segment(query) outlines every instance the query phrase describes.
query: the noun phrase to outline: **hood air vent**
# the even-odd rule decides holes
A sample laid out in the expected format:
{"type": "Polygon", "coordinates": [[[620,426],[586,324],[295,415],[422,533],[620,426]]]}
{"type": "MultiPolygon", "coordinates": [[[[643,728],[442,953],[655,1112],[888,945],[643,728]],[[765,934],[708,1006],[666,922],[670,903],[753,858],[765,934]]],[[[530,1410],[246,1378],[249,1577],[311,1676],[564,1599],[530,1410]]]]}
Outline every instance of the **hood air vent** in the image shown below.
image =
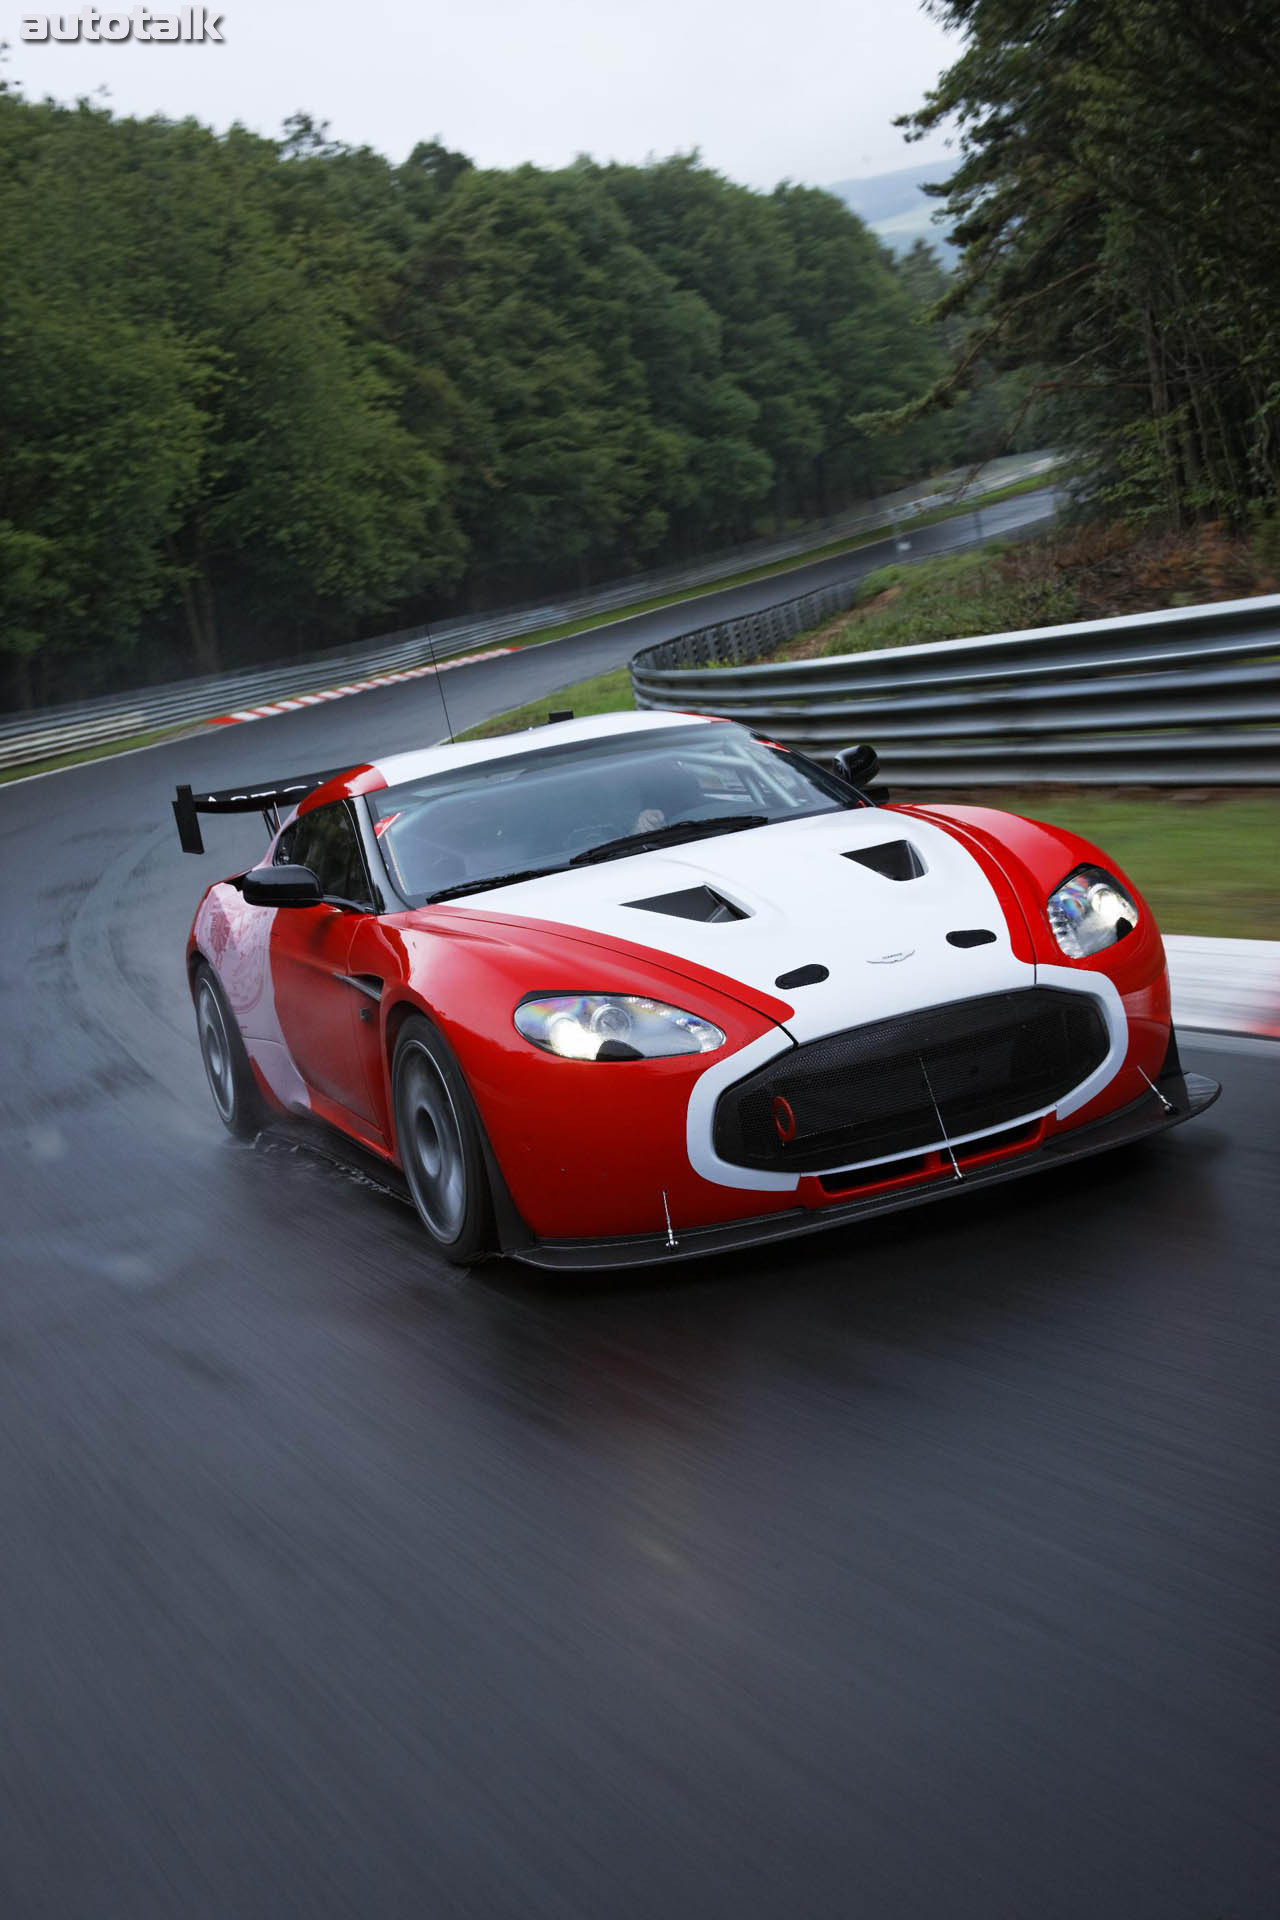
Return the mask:
{"type": "Polygon", "coordinates": [[[775,986],[785,989],[796,988],[825,981],[829,976],[829,971],[823,964],[811,963],[782,974],[776,977],[775,986]]]}
{"type": "Polygon", "coordinates": [[[631,908],[655,912],[705,923],[714,923],[739,920],[748,916],[743,910],[721,896],[707,885],[701,885],[656,896],[623,903],[631,908]]]}
{"type": "Polygon", "coordinates": [[[843,857],[856,862],[892,881],[905,881],[921,877],[926,871],[923,861],[914,846],[906,840],[897,840],[862,849],[847,851],[843,857]]]}

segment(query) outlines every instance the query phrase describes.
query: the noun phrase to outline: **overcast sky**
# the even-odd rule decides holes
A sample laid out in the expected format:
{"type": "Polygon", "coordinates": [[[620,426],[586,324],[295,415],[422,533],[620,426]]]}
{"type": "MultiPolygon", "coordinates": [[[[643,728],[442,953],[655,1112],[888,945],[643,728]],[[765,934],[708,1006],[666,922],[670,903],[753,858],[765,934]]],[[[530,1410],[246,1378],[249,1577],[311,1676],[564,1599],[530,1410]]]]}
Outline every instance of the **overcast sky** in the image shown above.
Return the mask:
{"type": "MultiPolygon", "coordinates": [[[[7,72],[29,98],[73,99],[105,87],[118,114],[192,116],[222,129],[237,120],[270,135],[299,108],[330,124],[334,136],[403,159],[419,139],[437,136],[487,166],[565,164],[580,152],[628,161],[699,147],[706,161],[740,182],[768,188],[784,177],[819,185],[939,158],[942,142],[908,148],[891,120],[914,106],[958,49],[914,0],[449,0],[228,0],[221,13],[224,44],[22,43],[18,22],[38,9],[27,0],[2,0],[0,36],[11,44],[7,72]]],[[[176,0],[149,0],[156,11],[176,11],[176,0]]],[[[69,18],[81,0],[64,0],[61,10],[69,18]]]]}

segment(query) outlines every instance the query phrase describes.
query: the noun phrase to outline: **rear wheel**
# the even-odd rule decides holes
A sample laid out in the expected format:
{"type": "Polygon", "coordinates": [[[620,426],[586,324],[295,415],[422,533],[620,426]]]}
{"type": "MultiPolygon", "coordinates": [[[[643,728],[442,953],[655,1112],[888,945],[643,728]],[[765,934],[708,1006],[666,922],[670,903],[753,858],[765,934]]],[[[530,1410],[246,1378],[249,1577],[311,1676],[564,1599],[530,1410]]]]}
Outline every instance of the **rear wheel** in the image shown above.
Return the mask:
{"type": "Polygon", "coordinates": [[[194,994],[198,1036],[204,1064],[217,1114],[232,1133],[243,1138],[253,1137],[266,1121],[266,1111],[235,1019],[214,973],[206,963],[201,963],[194,977],[194,994]]]}
{"type": "Polygon", "coordinates": [[[396,1140],[400,1161],[421,1219],[439,1254],[454,1264],[467,1265],[494,1249],[493,1211],[477,1115],[462,1073],[445,1040],[425,1018],[415,1015],[406,1020],[396,1043],[392,1074],[396,1140]]]}

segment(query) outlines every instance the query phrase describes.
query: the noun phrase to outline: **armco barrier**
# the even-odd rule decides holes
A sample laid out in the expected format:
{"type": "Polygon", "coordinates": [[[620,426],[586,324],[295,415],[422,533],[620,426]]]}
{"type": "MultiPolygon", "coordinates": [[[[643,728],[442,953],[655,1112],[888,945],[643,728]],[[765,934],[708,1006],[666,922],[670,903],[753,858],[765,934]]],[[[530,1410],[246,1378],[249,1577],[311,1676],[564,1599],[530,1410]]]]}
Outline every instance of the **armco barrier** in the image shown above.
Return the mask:
{"type": "Polygon", "coordinates": [[[497,622],[472,625],[464,634],[435,638],[434,651],[424,629],[382,638],[357,650],[313,656],[303,663],[185,681],[39,712],[9,716],[0,721],[0,770],[123,740],[134,735],[196,725],[216,715],[300,696],[355,680],[415,670],[498,639],[497,622]]]}
{"type": "Polygon", "coordinates": [[[858,588],[849,584],[775,605],[749,617],[704,627],[639,652],[630,665],[637,706],[696,711],[736,719],[802,750],[819,753],[866,739],[877,748],[887,781],[908,786],[978,786],[1053,782],[1110,785],[1280,785],[1280,595],[993,636],[763,665],[759,657],[852,604],[858,588]]]}

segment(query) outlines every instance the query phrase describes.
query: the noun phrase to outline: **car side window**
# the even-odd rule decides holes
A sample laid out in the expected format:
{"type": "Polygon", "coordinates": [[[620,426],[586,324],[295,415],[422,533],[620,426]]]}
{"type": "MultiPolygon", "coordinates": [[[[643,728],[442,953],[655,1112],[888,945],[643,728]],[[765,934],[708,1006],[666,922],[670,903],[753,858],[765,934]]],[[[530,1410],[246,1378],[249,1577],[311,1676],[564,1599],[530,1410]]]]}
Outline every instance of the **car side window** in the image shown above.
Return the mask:
{"type": "Polygon", "coordinates": [[[287,827],[277,843],[273,864],[295,864],[307,867],[318,876],[322,893],[373,910],[373,901],[356,828],[345,803],[338,802],[305,812],[287,827]]]}

